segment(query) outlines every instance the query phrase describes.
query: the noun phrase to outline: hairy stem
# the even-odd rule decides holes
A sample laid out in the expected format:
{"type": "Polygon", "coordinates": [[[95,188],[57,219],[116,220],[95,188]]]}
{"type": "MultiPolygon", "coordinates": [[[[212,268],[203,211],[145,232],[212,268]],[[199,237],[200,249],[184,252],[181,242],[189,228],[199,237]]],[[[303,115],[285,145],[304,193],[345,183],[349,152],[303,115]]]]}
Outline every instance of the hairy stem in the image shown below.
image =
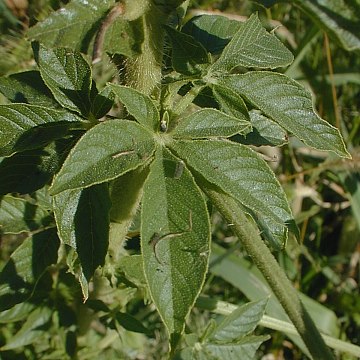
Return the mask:
{"type": "Polygon", "coordinates": [[[261,238],[258,231],[246,217],[238,203],[233,198],[228,195],[223,193],[203,179],[199,179],[200,186],[223,216],[229,223],[233,224],[232,228],[234,232],[239,238],[248,254],[252,257],[253,261],[262,273],[300,335],[314,359],[319,360],[330,360],[335,358],[325,343],[314,323],[298,296],[297,292],[287,277],[266,245],[261,238]]]}
{"type": "Polygon", "coordinates": [[[164,32],[163,25],[167,19],[167,15],[165,14],[154,5],[151,2],[146,12],[141,19],[143,30],[143,41],[141,47],[141,53],[137,56],[126,61],[126,84],[148,95],[152,95],[158,98],[160,91],[160,87],[162,75],[163,52],[164,32]]]}

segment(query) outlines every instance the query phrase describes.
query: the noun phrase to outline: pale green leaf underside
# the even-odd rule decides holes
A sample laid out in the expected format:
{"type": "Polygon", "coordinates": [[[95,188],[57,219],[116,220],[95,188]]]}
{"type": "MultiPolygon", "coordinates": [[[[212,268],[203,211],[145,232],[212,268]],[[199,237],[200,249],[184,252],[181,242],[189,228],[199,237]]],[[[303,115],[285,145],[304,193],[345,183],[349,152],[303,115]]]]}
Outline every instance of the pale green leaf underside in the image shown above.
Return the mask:
{"type": "Polygon", "coordinates": [[[158,130],[160,125],[160,118],[159,113],[153,101],[146,95],[135,89],[128,87],[115,84],[109,84],[109,85],[115,94],[124,105],[129,113],[141,124],[146,127],[152,130],[158,130]]]}
{"type": "Polygon", "coordinates": [[[252,128],[250,123],[245,116],[238,118],[228,115],[218,110],[208,108],[200,110],[184,118],[179,120],[179,123],[172,134],[175,138],[190,139],[202,138],[221,137],[229,137],[236,134],[242,134],[244,135],[250,132],[252,128]]]}
{"type": "Polygon", "coordinates": [[[245,22],[240,26],[237,32],[229,43],[225,48],[218,60],[213,64],[211,71],[228,71],[237,66],[261,68],[275,68],[289,65],[293,60],[293,55],[281,42],[274,34],[268,33],[261,23],[256,14],[254,14],[245,22]]]}
{"type": "Polygon", "coordinates": [[[289,78],[284,75],[272,72],[263,71],[261,72],[251,72],[241,75],[235,75],[224,78],[221,82],[222,85],[228,87],[236,92],[284,128],[300,139],[307,145],[320,150],[328,151],[332,151],[342,157],[348,157],[350,156],[345,147],[344,143],[338,130],[322,119],[315,113],[312,103],[311,94],[295,81],[289,78]]]}
{"type": "Polygon", "coordinates": [[[224,320],[218,325],[210,336],[211,341],[215,341],[230,342],[238,340],[247,335],[253,332],[264,314],[266,305],[267,303],[267,299],[248,303],[240,307],[233,311],[230,315],[226,316],[224,320]]]}
{"type": "Polygon", "coordinates": [[[152,155],[155,148],[155,144],[153,138],[149,132],[140,125],[132,121],[117,119],[104,122],[95,126],[86,133],[73,148],[64,163],[61,169],[55,178],[50,190],[53,195],[69,189],[83,188],[113,179],[147,162],[152,155]]]}
{"type": "Polygon", "coordinates": [[[231,360],[253,360],[255,356],[257,350],[262,343],[269,338],[265,336],[250,336],[244,338],[240,341],[232,343],[208,343],[204,344],[203,348],[203,352],[208,356],[203,359],[207,358],[214,360],[220,360],[224,359],[231,360]]]}
{"type": "Polygon", "coordinates": [[[16,322],[21,321],[27,318],[30,312],[32,312],[39,305],[29,302],[23,302],[15,305],[9,309],[0,312],[0,324],[12,323],[16,322]]]}
{"type": "Polygon", "coordinates": [[[5,344],[0,350],[4,351],[19,348],[30,344],[34,342],[41,337],[45,335],[46,323],[50,322],[53,311],[50,307],[44,306],[42,307],[38,307],[33,311],[29,315],[27,319],[20,329],[15,335],[11,337],[10,341],[5,344]]]}
{"type": "Polygon", "coordinates": [[[170,334],[181,334],[184,328],[185,320],[191,309],[202,287],[207,270],[209,252],[210,232],[209,220],[205,202],[201,193],[183,162],[172,155],[166,150],[159,149],[151,166],[149,176],[145,184],[142,205],[141,243],[144,265],[144,271],[152,298],[170,334]]]}
{"type": "Polygon", "coordinates": [[[24,199],[5,195],[0,202],[0,229],[3,234],[16,234],[37,229],[42,226],[42,221],[45,217],[49,216],[49,212],[37,206],[30,203],[24,199]]]}
{"type": "Polygon", "coordinates": [[[68,109],[82,114],[86,116],[90,110],[90,91],[92,79],[91,70],[89,65],[79,52],[75,52],[65,48],[48,49],[40,45],[37,62],[40,70],[41,75],[45,83],[49,88],[56,100],[64,107],[68,109]]]}
{"type": "Polygon", "coordinates": [[[90,39],[94,33],[94,24],[98,22],[106,13],[111,6],[115,4],[115,0],[105,0],[101,1],[95,0],[77,0],[71,2],[57,11],[53,13],[43,21],[38,23],[33,27],[28,30],[27,35],[29,38],[38,40],[45,45],[50,47],[57,46],[62,46],[84,51],[89,44],[90,39]]]}
{"type": "Polygon", "coordinates": [[[203,141],[199,140],[191,141],[177,141],[172,143],[171,146],[180,157],[185,160],[187,164],[201,174],[210,182],[216,185],[225,192],[232,196],[252,211],[272,232],[277,244],[273,244],[277,247],[282,247],[286,239],[287,233],[285,227],[293,224],[293,218],[284,192],[271,169],[254,151],[243,145],[224,140],[203,141]]]}
{"type": "Polygon", "coordinates": [[[80,118],[68,112],[55,110],[35,105],[19,104],[11,104],[7,105],[0,105],[0,156],[8,156],[19,150],[31,149],[34,147],[28,146],[24,149],[22,142],[25,132],[38,126],[56,122],[75,122],[80,120],[80,118]]]}

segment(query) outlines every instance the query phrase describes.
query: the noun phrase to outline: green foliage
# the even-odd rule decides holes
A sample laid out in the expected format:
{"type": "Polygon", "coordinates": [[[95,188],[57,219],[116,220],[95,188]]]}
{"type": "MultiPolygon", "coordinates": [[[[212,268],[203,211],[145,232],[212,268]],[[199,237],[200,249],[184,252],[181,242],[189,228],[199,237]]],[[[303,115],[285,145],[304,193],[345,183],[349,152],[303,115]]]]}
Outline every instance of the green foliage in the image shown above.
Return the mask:
{"type": "Polygon", "coordinates": [[[240,307],[227,316],[218,324],[214,321],[210,322],[204,333],[198,340],[189,334],[185,339],[189,346],[179,353],[179,359],[221,359],[225,357],[232,360],[241,359],[253,359],[257,350],[263,341],[267,340],[268,336],[256,336],[250,335],[254,330],[264,313],[266,305],[266,300],[249,303],[240,307]]]}
{"type": "MultiPolygon", "coordinates": [[[[0,107],[0,232],[7,237],[25,233],[25,240],[19,239],[20,245],[8,253],[0,273],[0,322],[8,326],[0,335],[0,351],[13,359],[25,350],[25,358],[47,358],[82,359],[103,356],[107,358],[134,358],[129,348],[140,347],[158,330],[160,319],[167,331],[170,357],[182,359],[253,359],[268,336],[254,336],[254,331],[266,312],[288,321],[277,300],[267,298],[269,292],[250,291],[253,282],[238,276],[253,276],[245,267],[229,256],[221,266],[210,265],[210,272],[232,284],[253,301],[197,331],[186,326],[194,315],[192,311],[209,273],[209,261],[223,256],[211,242],[211,206],[207,197],[209,185],[223,201],[230,197],[239,207],[239,217],[246,213],[246,226],[255,226],[271,249],[283,254],[286,243],[301,236],[286,195],[274,172],[254,147],[261,145],[279,146],[299,141],[336,159],[351,157],[338,130],[315,112],[310,92],[288,75],[272,71],[290,65],[294,55],[273,32],[267,32],[256,13],[242,23],[217,15],[198,15],[181,26],[188,1],[159,2],[144,0],[137,2],[91,1],[70,2],[27,30],[37,67],[1,78],[0,89],[7,101],[0,107]],[[95,60],[105,52],[124,73],[101,88],[96,65],[87,63],[91,46],[95,60]],[[156,312],[145,304],[153,302],[156,312]]],[[[349,49],[356,47],[356,36],[345,37],[311,2],[297,3],[319,21],[349,49]]],[[[305,298],[305,307],[326,316],[330,324],[322,327],[334,336],[338,335],[333,313],[305,298]]],[[[307,354],[317,354],[307,337],[289,336],[307,354]]],[[[287,298],[280,300],[294,324],[293,312],[302,317],[287,298]]],[[[257,275],[256,283],[265,288],[264,279],[257,275]]],[[[317,351],[328,357],[322,343],[317,351]]],[[[221,204],[212,198],[214,206],[221,210],[221,204]]]]}

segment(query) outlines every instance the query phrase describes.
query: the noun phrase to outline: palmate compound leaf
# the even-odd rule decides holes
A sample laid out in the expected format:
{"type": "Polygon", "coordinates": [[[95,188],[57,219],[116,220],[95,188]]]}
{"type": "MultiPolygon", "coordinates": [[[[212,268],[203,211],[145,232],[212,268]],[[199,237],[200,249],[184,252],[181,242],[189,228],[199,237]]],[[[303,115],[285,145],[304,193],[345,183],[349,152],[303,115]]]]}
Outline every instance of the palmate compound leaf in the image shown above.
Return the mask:
{"type": "Polygon", "coordinates": [[[284,75],[272,72],[264,71],[255,71],[239,75],[234,75],[225,77],[220,81],[220,85],[227,87],[237,93],[263,112],[267,116],[275,121],[286,130],[290,132],[301,140],[307,145],[320,150],[331,151],[342,157],[351,157],[346,149],[339,131],[317,115],[313,108],[311,94],[295,81],[284,75]]]}
{"type": "Polygon", "coordinates": [[[160,116],[157,108],[155,104],[151,99],[151,98],[137,90],[129,87],[115,84],[110,84],[108,85],[114,93],[124,105],[129,113],[131,115],[141,124],[151,130],[155,131],[159,129],[160,123],[160,116]]]}
{"type": "Polygon", "coordinates": [[[72,149],[59,172],[56,176],[50,190],[53,195],[65,190],[83,188],[96,184],[111,180],[147,162],[151,157],[155,148],[155,144],[152,134],[143,127],[135,122],[121,119],[107,121],[96,125],[85,134],[72,149]]]}
{"type": "Polygon", "coordinates": [[[198,140],[184,141],[174,141],[171,145],[171,149],[191,167],[209,181],[217,186],[222,190],[232,196],[252,212],[254,216],[269,233],[265,234],[273,246],[278,249],[283,247],[287,237],[287,228],[297,234],[297,229],[284,192],[271,169],[255,152],[246,146],[225,140],[202,141],[198,140]]]}
{"type": "Polygon", "coordinates": [[[181,119],[172,134],[174,138],[189,139],[203,138],[220,137],[229,137],[236,134],[247,135],[251,130],[251,124],[245,116],[234,117],[226,114],[218,110],[209,108],[200,110],[186,117],[181,119]]]}
{"type": "Polygon", "coordinates": [[[7,105],[0,105],[0,156],[9,156],[19,151],[29,150],[39,148],[45,145],[51,141],[61,137],[72,124],[79,124],[81,119],[77,116],[66,111],[55,110],[40,106],[24,104],[11,104],[7,105]]]}
{"type": "Polygon", "coordinates": [[[293,60],[293,55],[274,34],[268,33],[262,25],[258,18],[257,14],[253,14],[250,18],[239,27],[239,29],[232,39],[224,49],[220,57],[212,66],[210,72],[227,72],[237,66],[261,68],[268,68],[272,69],[289,65],[293,60]]]}
{"type": "Polygon", "coordinates": [[[59,237],[62,243],[70,246],[75,250],[79,260],[81,269],[79,274],[77,274],[82,288],[84,299],[86,300],[88,296],[88,282],[94,273],[97,267],[104,265],[105,257],[108,249],[109,227],[109,211],[111,206],[107,184],[99,184],[85,189],[68,190],[54,196],[53,200],[54,206],[54,213],[57,225],[59,237]]]}
{"type": "Polygon", "coordinates": [[[145,275],[149,288],[151,296],[165,325],[171,337],[171,342],[174,348],[184,328],[185,320],[191,309],[203,285],[208,265],[210,237],[210,224],[205,201],[191,174],[182,161],[164,149],[158,149],[148,177],[145,184],[142,203],[141,242],[145,275]]]}

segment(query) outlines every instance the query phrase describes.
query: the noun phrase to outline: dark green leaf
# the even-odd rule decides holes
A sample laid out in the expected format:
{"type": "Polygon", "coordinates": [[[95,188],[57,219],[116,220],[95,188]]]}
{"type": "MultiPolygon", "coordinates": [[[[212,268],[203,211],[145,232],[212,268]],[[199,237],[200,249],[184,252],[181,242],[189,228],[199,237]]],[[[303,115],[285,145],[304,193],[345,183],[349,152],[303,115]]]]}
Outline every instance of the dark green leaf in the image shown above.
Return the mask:
{"type": "Polygon", "coordinates": [[[180,119],[178,124],[172,134],[176,138],[191,139],[200,138],[223,137],[229,137],[238,133],[245,134],[249,133],[251,130],[251,125],[245,116],[238,118],[227,115],[220,111],[213,109],[202,109],[182,119],[180,119]]]}
{"type": "Polygon", "coordinates": [[[236,141],[240,142],[244,144],[259,146],[265,145],[270,146],[281,146],[288,143],[288,137],[286,131],[282,128],[274,121],[266,117],[257,111],[249,111],[250,119],[253,129],[254,130],[245,136],[239,135],[235,137],[236,141]]]}
{"type": "Polygon", "coordinates": [[[228,114],[241,119],[244,118],[250,122],[250,119],[247,107],[244,101],[240,95],[231,89],[215,84],[212,87],[212,91],[215,99],[219,105],[222,111],[228,114]]]}
{"type": "Polygon", "coordinates": [[[271,169],[256,153],[247,147],[233,142],[217,140],[209,141],[193,140],[195,141],[178,141],[171,144],[171,146],[182,159],[210,182],[218,186],[225,192],[231,195],[248,208],[255,213],[256,217],[269,227],[269,231],[273,232],[273,246],[276,248],[282,248],[287,238],[287,226],[294,231],[294,221],[284,192],[271,169]]]}
{"type": "Polygon", "coordinates": [[[172,46],[172,64],[174,69],[178,72],[182,74],[189,75],[193,75],[200,74],[204,69],[208,67],[210,60],[206,50],[200,43],[191,36],[184,33],[178,31],[166,25],[166,32],[170,39],[172,46]]]}
{"type": "Polygon", "coordinates": [[[90,42],[96,31],[96,25],[106,14],[109,8],[115,4],[115,0],[105,0],[101,1],[95,0],[79,0],[72,1],[64,7],[53,13],[43,21],[38,23],[27,31],[28,38],[37,40],[50,47],[58,46],[62,46],[85,52],[88,48],[90,42]]]}
{"type": "Polygon", "coordinates": [[[15,234],[36,230],[43,226],[47,225],[49,221],[49,212],[42,209],[42,208],[31,203],[22,198],[18,198],[10,196],[4,196],[0,202],[0,229],[2,233],[15,234]]]}
{"type": "Polygon", "coordinates": [[[127,313],[119,312],[117,312],[115,316],[117,322],[125,329],[129,331],[146,334],[149,334],[149,331],[139,320],[127,313]]]}
{"type": "Polygon", "coordinates": [[[293,2],[306,13],[323,29],[347,50],[360,50],[360,33],[359,29],[360,15],[360,4],[359,2],[339,0],[324,0],[320,1],[304,0],[297,0],[293,2]]]}
{"type": "Polygon", "coordinates": [[[117,18],[107,29],[104,38],[104,42],[101,50],[108,53],[113,54],[117,54],[124,55],[129,58],[137,55],[141,53],[141,45],[143,42],[144,33],[141,22],[135,21],[131,22],[117,18]]]}
{"type": "Polygon", "coordinates": [[[285,144],[287,141],[287,134],[278,124],[262,115],[256,111],[248,111],[246,104],[240,95],[231,89],[215,84],[212,87],[214,96],[220,107],[224,112],[235,117],[243,118],[244,117],[252,123],[253,131],[248,134],[235,136],[236,141],[246,144],[254,145],[258,146],[265,145],[279,146],[285,144]]]}
{"type": "Polygon", "coordinates": [[[35,149],[46,145],[52,141],[61,137],[66,133],[70,126],[78,125],[80,118],[68,112],[55,110],[48,108],[33,105],[21,104],[12,104],[8,105],[0,105],[0,156],[8,156],[20,151],[35,149]]]}
{"type": "Polygon", "coordinates": [[[41,45],[37,49],[37,43],[34,47],[35,58],[39,67],[42,78],[58,102],[64,107],[68,109],[81,114],[85,117],[89,115],[91,108],[91,89],[92,85],[91,70],[89,65],[80,53],[69,49],[63,48],[48,49],[41,45]]]}
{"type": "Polygon", "coordinates": [[[109,84],[109,85],[115,94],[124,105],[129,113],[131,115],[141,124],[151,130],[159,130],[160,124],[160,118],[158,110],[155,104],[151,99],[151,98],[144,94],[139,91],[129,87],[113,84],[109,84]]]}
{"type": "Polygon", "coordinates": [[[231,20],[224,16],[216,15],[201,15],[191,18],[182,29],[182,31],[192,36],[205,47],[206,50],[215,54],[220,54],[223,49],[230,41],[242,24],[235,20],[231,20]]]}
{"type": "MultiPolygon", "coordinates": [[[[110,205],[109,193],[107,184],[100,184],[81,190],[72,190],[64,191],[54,197],[54,210],[59,236],[62,242],[70,246],[76,250],[84,276],[89,281],[97,267],[104,265],[105,257],[108,248],[109,226],[109,215],[110,205]]],[[[87,290],[84,294],[85,300],[87,297],[87,290]]]]}
{"type": "Polygon", "coordinates": [[[1,351],[4,351],[18,348],[32,343],[41,337],[47,335],[47,331],[49,326],[45,326],[51,321],[52,310],[48,307],[39,307],[30,313],[26,321],[18,332],[12,337],[10,341],[0,348],[1,351]]]}
{"type": "Polygon", "coordinates": [[[266,71],[258,72],[253,71],[242,75],[235,75],[222,79],[221,84],[231,89],[247,99],[251,103],[265,114],[274,120],[282,127],[295,135],[307,145],[320,150],[331,151],[343,157],[348,157],[350,156],[345,147],[344,143],[338,130],[319,117],[314,111],[312,103],[311,94],[295,81],[281,74],[266,71]]]}
{"type": "Polygon", "coordinates": [[[51,193],[56,194],[66,190],[86,187],[111,180],[145,163],[150,159],[155,148],[154,140],[151,134],[144,128],[133,121],[117,119],[104,122],[95,126],[86,133],[72,149],[68,157],[65,161],[61,169],[55,178],[51,188],[51,193]]]}
{"type": "Polygon", "coordinates": [[[217,103],[214,99],[212,88],[208,86],[203,87],[205,86],[199,85],[193,86],[189,83],[188,85],[184,86],[180,89],[179,94],[183,96],[190,91],[190,93],[194,91],[198,93],[194,100],[193,101],[194,104],[200,107],[208,107],[217,109],[218,108],[218,104],[217,103]],[[203,88],[199,91],[199,87],[203,88]]]}
{"type": "Polygon", "coordinates": [[[59,241],[56,233],[56,229],[49,229],[35,234],[31,237],[27,238],[12,254],[9,260],[0,273],[0,311],[6,310],[30,297],[34,287],[38,284],[40,279],[44,274],[49,266],[56,263],[58,254],[59,241]]]}
{"type": "Polygon", "coordinates": [[[41,188],[50,181],[52,177],[59,169],[63,160],[63,154],[67,151],[66,147],[69,146],[69,141],[63,140],[59,140],[42,149],[32,150],[19,153],[16,154],[11,157],[3,159],[0,163],[0,176],[1,180],[0,185],[0,195],[16,192],[22,194],[31,193],[41,188]]]}
{"type": "Polygon", "coordinates": [[[112,90],[109,86],[107,86],[97,94],[94,99],[92,104],[91,105],[91,112],[94,116],[96,118],[101,118],[107,114],[110,110],[112,107],[114,103],[115,96],[112,90]]]}
{"type": "Polygon", "coordinates": [[[0,78],[0,92],[12,102],[19,103],[27,103],[40,106],[59,107],[59,104],[55,100],[48,88],[47,88],[40,75],[39,71],[27,71],[10,75],[7,77],[0,78]]]}
{"type": "Polygon", "coordinates": [[[171,336],[173,344],[183,331],[186,319],[202,287],[206,275],[209,252],[210,231],[209,220],[205,202],[202,195],[190,173],[182,161],[171,155],[168,151],[159,149],[151,166],[149,176],[145,184],[142,207],[141,246],[143,257],[145,275],[152,298],[171,336]]]}
{"type": "Polygon", "coordinates": [[[254,14],[245,22],[241,24],[240,28],[226,47],[219,58],[214,64],[211,69],[212,72],[222,71],[225,72],[230,70],[237,66],[261,68],[270,68],[272,69],[289,65],[293,60],[293,55],[281,42],[274,34],[268,33],[262,25],[256,14],[254,14]]]}
{"type": "Polygon", "coordinates": [[[225,317],[223,321],[216,327],[209,337],[209,341],[222,342],[232,342],[237,341],[254,331],[259,322],[262,318],[264,314],[266,305],[267,303],[267,299],[258,301],[254,302],[251,302],[239,307],[235,310],[229,315],[225,317]]]}

